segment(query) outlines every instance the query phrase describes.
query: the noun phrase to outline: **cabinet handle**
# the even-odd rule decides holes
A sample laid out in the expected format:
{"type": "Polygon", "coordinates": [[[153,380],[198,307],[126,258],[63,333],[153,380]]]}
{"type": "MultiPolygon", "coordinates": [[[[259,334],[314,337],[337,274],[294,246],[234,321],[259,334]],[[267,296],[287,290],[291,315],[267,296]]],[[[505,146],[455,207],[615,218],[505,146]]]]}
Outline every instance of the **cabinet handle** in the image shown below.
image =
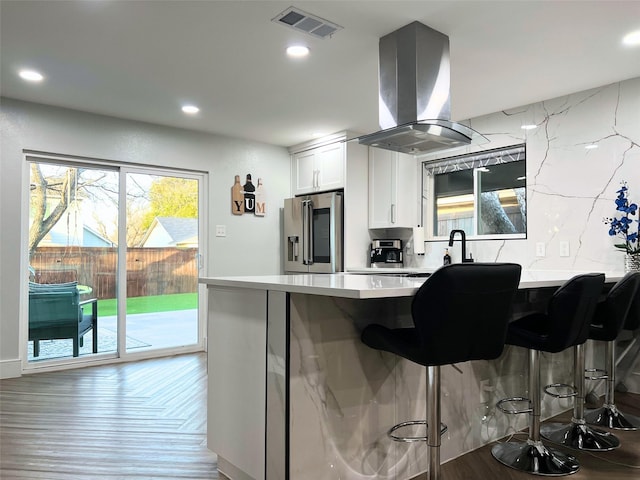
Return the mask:
{"type": "Polygon", "coordinates": [[[396,223],[396,206],[395,204],[391,204],[391,223],[394,224],[396,223]]]}

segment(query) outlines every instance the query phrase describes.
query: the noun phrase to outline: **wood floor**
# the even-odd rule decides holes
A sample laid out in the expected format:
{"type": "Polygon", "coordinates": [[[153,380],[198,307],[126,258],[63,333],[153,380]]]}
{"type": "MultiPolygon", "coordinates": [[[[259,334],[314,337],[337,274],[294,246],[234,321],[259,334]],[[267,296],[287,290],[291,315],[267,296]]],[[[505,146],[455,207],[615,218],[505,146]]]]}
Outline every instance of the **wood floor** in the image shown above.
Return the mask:
{"type": "MultiPolygon", "coordinates": [[[[215,456],[206,449],[206,363],[204,354],[191,354],[153,360],[32,375],[0,381],[0,476],[1,480],[44,479],[50,480],[225,479],[216,472],[215,456]]],[[[569,478],[573,480],[623,480],[640,478],[640,431],[617,432],[623,446],[612,452],[593,454],[572,451],[582,465],[580,471],[569,478]]],[[[502,466],[492,459],[489,445],[445,464],[442,468],[443,480],[492,479],[511,480],[536,478],[502,466]]],[[[617,394],[616,403],[622,411],[640,416],[640,394],[617,394]]]]}
{"type": "Polygon", "coordinates": [[[0,476],[1,480],[26,479],[68,480],[121,479],[218,479],[215,456],[206,449],[206,362],[204,353],[129,363],[31,375],[0,381],[0,476]]]}

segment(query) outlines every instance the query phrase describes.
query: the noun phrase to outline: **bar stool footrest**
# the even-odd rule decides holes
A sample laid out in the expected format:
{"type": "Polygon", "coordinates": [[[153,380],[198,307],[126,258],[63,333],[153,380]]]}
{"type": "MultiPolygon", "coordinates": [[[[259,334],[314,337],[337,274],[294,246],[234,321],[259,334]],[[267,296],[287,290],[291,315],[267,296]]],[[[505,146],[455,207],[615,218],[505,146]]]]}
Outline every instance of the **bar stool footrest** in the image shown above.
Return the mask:
{"type": "Polygon", "coordinates": [[[503,398],[496,403],[496,407],[503,412],[507,414],[516,414],[531,413],[532,409],[530,399],[523,397],[511,397],[507,398],[503,398]],[[504,407],[504,404],[514,402],[512,403],[522,402],[527,402],[528,407],[520,409],[509,409],[504,407]]]}
{"type": "MultiPolygon", "coordinates": [[[[405,427],[419,425],[423,425],[427,428],[427,424],[426,420],[414,420],[400,423],[395,425],[387,432],[387,436],[393,440],[399,442],[405,442],[405,443],[421,441],[427,441],[428,437],[427,435],[423,436],[405,436],[401,437],[394,434],[397,430],[405,427]]],[[[448,429],[447,424],[441,423],[440,435],[444,434],[448,429]]]]}
{"type": "Polygon", "coordinates": [[[568,384],[558,383],[547,385],[544,388],[544,392],[556,398],[569,398],[577,396],[577,391],[576,387],[568,384]],[[551,389],[559,389],[562,388],[570,389],[571,393],[560,393],[552,391],[551,389]]]}
{"type": "Polygon", "coordinates": [[[591,368],[589,369],[585,369],[585,379],[591,380],[595,380],[608,379],[609,377],[607,370],[603,369],[595,368],[591,368]],[[593,375],[588,375],[586,374],[595,374],[593,375]]]}

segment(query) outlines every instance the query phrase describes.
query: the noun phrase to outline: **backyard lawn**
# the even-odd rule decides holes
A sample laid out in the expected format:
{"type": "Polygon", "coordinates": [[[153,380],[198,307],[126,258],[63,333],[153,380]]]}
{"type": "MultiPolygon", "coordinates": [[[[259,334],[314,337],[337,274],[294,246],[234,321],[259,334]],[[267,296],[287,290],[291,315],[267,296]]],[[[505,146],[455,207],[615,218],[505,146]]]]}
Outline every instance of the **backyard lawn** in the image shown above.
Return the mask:
{"type": "MultiPolygon", "coordinates": [[[[132,314],[197,309],[198,293],[187,293],[137,297],[132,297],[127,299],[127,314],[132,314]]],[[[117,305],[115,299],[98,300],[98,308],[99,316],[111,316],[117,314],[117,305]]]]}

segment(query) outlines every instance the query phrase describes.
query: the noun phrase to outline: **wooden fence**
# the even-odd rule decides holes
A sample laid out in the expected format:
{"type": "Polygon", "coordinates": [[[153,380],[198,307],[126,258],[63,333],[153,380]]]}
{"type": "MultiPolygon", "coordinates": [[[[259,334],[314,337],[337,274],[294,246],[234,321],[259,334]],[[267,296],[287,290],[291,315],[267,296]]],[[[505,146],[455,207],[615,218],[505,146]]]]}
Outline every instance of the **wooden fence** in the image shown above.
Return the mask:
{"type": "MultiPolygon", "coordinates": [[[[30,265],[35,271],[35,281],[39,283],[59,283],[69,281],[74,281],[92,288],[91,296],[100,299],[116,298],[116,283],[117,252],[116,248],[100,247],[38,247],[30,260],[30,265]]],[[[128,248],[127,253],[127,297],[196,292],[198,283],[198,248],[128,248]]]]}

